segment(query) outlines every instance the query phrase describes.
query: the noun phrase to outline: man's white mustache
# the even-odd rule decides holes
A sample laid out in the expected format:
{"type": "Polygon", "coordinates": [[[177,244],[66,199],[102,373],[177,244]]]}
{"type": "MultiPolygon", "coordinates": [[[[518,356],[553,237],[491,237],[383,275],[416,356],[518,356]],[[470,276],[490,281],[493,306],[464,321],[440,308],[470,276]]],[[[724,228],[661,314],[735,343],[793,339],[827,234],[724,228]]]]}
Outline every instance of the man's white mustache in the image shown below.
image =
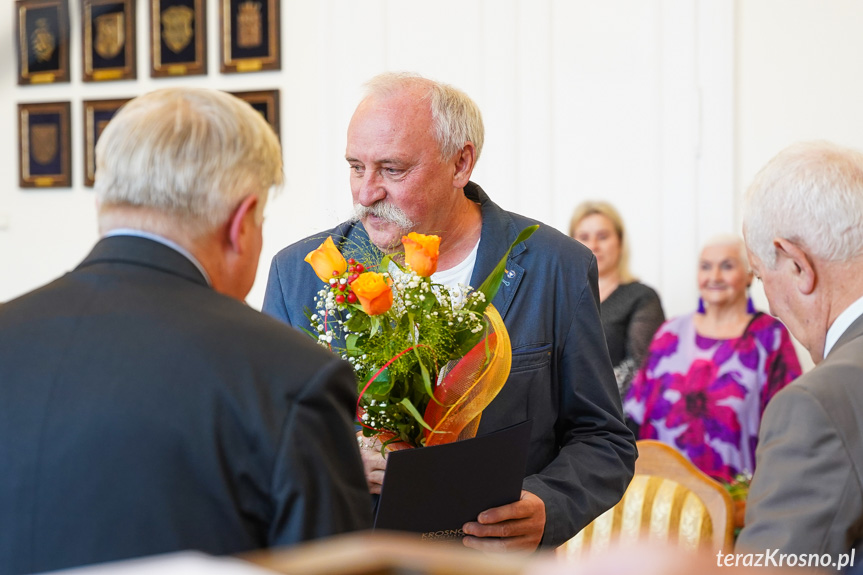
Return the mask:
{"type": "Polygon", "coordinates": [[[403,210],[392,204],[381,200],[369,206],[364,206],[358,203],[354,203],[354,220],[361,220],[371,215],[381,219],[405,231],[412,230],[416,225],[407,215],[403,210]]]}

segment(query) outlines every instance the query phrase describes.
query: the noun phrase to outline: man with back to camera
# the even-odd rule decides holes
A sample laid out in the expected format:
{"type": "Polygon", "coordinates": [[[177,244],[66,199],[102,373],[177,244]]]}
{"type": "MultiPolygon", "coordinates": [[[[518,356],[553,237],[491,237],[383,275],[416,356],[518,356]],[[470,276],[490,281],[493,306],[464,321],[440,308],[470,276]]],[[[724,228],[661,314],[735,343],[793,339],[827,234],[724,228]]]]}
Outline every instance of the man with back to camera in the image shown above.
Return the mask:
{"type": "Polygon", "coordinates": [[[75,271],[0,307],[0,560],[0,574],[34,572],[185,549],[224,554],[290,543],[372,526],[367,492],[351,419],[357,390],[350,366],[299,334],[242,303],[254,280],[262,243],[262,213],[270,188],[282,183],[281,147],[270,126],[247,103],[215,90],[172,88],[153,92],[130,101],[108,124],[97,145],[96,191],[101,239],[75,271]]]}
{"type": "MultiPolygon", "coordinates": [[[[636,453],[631,433],[622,422],[619,396],[600,324],[596,261],[580,243],[543,225],[528,241],[516,246],[509,257],[506,277],[493,303],[505,321],[513,347],[511,376],[499,394],[482,415],[478,436],[529,419],[534,419],[527,472],[520,501],[481,513],[477,520],[464,525],[464,545],[489,550],[516,550],[559,545],[620,499],[632,476],[636,453]]],[[[369,241],[383,251],[397,251],[402,235],[411,231],[442,236],[437,274],[431,276],[437,283],[480,285],[522,229],[537,222],[500,209],[470,177],[484,143],[480,110],[466,94],[450,86],[408,74],[387,73],[373,78],[349,125],[346,154],[356,219],[287,247],[273,259],[263,311],[298,327],[309,327],[303,309],[312,306],[319,281],[303,258],[328,236],[345,245],[368,245],[369,241]]],[[[362,451],[370,493],[380,493],[386,462],[378,449],[368,448],[362,451]]]]}
{"type": "Polygon", "coordinates": [[[782,151],[761,170],[746,194],[744,234],[755,274],[762,279],[771,310],[808,350],[816,366],[780,392],[768,403],[761,425],[755,472],[748,499],[745,524],[736,546],[752,553],[778,549],[780,553],[829,555],[838,564],[841,554],[854,552],[860,562],[863,550],[863,305],[863,153],[824,142],[797,144],[782,151]]]}

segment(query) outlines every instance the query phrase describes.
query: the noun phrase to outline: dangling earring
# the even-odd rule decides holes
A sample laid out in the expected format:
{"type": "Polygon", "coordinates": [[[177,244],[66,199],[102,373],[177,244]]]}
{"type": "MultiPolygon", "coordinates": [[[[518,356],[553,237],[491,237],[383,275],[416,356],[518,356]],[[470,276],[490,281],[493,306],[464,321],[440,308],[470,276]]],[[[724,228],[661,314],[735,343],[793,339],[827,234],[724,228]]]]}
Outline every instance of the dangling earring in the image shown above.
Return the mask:
{"type": "Polygon", "coordinates": [[[746,293],[747,295],[747,314],[753,315],[757,313],[757,311],[754,305],[750,292],[748,285],[747,287],[746,293]]]}
{"type": "Polygon", "coordinates": [[[705,314],[706,312],[704,303],[703,299],[699,296],[697,312],[700,314],[705,314]]]}

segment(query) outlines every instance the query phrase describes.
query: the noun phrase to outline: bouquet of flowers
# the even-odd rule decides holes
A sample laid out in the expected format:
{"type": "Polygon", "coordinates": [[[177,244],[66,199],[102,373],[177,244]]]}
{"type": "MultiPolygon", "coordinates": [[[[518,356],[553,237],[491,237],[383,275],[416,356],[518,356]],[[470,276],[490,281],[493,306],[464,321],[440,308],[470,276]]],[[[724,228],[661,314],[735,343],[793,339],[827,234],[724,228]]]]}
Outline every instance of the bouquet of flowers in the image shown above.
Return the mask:
{"type": "Polygon", "coordinates": [[[346,260],[329,237],[305,258],[325,284],[315,299],[315,311],[306,309],[311,329],[306,331],[324,345],[339,354],[353,366],[359,382],[357,416],[365,437],[377,436],[384,448],[397,445],[415,447],[445,443],[474,436],[483,410],[494,398],[508,377],[512,357],[508,336],[501,317],[490,303],[499,287],[505,271],[506,258],[513,247],[530,236],[539,226],[532,226],[522,231],[483,284],[475,290],[467,286],[452,288],[433,282],[429,277],[436,271],[440,237],[411,233],[403,238],[403,262],[400,255],[377,256],[377,261],[346,260]]]}

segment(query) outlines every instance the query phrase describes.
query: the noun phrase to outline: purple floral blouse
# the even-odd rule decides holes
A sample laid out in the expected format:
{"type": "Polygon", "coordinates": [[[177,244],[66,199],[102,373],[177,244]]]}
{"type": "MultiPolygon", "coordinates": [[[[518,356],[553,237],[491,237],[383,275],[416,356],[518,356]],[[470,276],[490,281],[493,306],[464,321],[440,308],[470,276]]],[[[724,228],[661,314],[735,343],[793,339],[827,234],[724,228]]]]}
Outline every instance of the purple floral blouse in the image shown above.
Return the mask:
{"type": "Polygon", "coordinates": [[[724,340],[711,339],[696,333],[692,314],[671,319],[662,325],[654,336],[645,359],[625,399],[624,412],[640,426],[639,439],[657,439],[675,447],[708,475],[727,483],[740,472],[753,473],[755,465],[755,454],[761,417],[767,403],[776,393],[801,374],[801,368],[787,330],[781,322],[766,314],[757,313],[741,337],[724,340]]]}

